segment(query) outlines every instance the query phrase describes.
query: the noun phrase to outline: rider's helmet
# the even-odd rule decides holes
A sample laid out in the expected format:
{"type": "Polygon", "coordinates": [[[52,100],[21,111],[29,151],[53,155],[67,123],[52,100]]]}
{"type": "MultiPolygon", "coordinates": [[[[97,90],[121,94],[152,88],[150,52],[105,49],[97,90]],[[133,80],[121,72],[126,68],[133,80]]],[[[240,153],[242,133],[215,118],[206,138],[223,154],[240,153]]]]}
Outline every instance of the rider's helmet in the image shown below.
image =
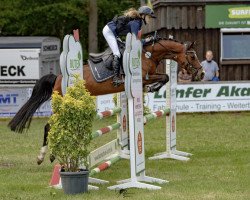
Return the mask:
{"type": "Polygon", "coordinates": [[[156,18],[155,14],[154,16],[154,11],[148,6],[141,6],[138,10],[139,14],[142,14],[151,16],[152,18],[156,18]]]}

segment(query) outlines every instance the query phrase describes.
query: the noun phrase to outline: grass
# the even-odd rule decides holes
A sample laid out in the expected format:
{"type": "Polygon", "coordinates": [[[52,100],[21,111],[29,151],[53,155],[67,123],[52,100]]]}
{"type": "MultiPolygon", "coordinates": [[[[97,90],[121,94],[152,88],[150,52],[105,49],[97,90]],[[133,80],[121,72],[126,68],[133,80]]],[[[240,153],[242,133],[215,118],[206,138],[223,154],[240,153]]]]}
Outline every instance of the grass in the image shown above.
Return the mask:
{"type": "MultiPolygon", "coordinates": [[[[250,125],[249,121],[250,117],[250,112],[244,112],[240,113],[193,114],[186,114],[178,115],[177,120],[177,146],[179,150],[185,151],[194,154],[188,162],[184,162],[172,160],[159,160],[155,161],[146,159],[146,174],[151,176],[169,180],[168,184],[161,185],[163,189],[156,191],[133,189],[128,189],[129,197],[126,199],[160,200],[165,199],[231,199],[250,199],[250,125]]],[[[122,199],[122,195],[119,196],[117,192],[106,190],[107,186],[115,184],[117,180],[128,178],[130,173],[129,162],[125,160],[120,161],[107,170],[94,177],[109,180],[111,184],[100,186],[100,191],[91,191],[87,194],[76,195],[74,196],[64,194],[63,191],[48,187],[54,165],[49,163],[48,154],[45,161],[41,166],[37,166],[36,159],[43,140],[43,128],[47,120],[35,118],[30,129],[26,134],[16,134],[9,131],[7,127],[8,120],[0,120],[0,133],[1,137],[0,144],[0,199],[8,200],[13,199],[27,200],[62,199],[74,200],[81,199],[103,199],[101,200],[122,199]]],[[[165,130],[164,119],[160,119],[148,124],[145,127],[145,142],[146,158],[165,150],[165,130]]],[[[106,135],[94,141],[93,148],[105,143],[115,137],[116,132],[106,135]]],[[[95,122],[95,129],[111,123],[116,118],[95,122]]]]}

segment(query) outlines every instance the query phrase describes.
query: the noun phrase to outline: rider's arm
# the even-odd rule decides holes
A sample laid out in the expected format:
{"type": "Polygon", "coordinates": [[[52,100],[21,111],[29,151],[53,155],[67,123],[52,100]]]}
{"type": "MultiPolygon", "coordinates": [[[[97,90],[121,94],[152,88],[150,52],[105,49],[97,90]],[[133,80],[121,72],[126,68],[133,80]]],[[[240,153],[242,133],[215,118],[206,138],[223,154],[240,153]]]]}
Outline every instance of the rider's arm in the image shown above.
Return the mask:
{"type": "Polygon", "coordinates": [[[130,28],[131,33],[134,33],[138,38],[138,34],[141,29],[142,24],[141,20],[133,20],[129,22],[130,28]]]}
{"type": "Polygon", "coordinates": [[[138,37],[136,38],[140,39],[143,45],[146,43],[151,41],[152,39],[152,37],[149,37],[145,39],[141,39],[141,31],[142,21],[140,20],[134,20],[129,22],[131,33],[133,33],[138,37]]]}

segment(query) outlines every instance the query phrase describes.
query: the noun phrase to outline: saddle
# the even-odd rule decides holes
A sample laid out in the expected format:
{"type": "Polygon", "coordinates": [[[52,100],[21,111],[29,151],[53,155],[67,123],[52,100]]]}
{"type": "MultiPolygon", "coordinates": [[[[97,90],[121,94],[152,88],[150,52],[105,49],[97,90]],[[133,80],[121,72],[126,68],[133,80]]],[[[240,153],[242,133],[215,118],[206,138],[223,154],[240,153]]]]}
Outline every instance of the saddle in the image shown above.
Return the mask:
{"type": "MultiPolygon", "coordinates": [[[[109,68],[112,68],[113,54],[111,49],[109,48],[107,48],[104,52],[100,53],[90,53],[89,56],[88,63],[92,72],[93,76],[97,82],[102,82],[113,77],[114,76],[114,72],[109,68]]],[[[118,39],[119,40],[117,40],[120,53],[121,53],[122,56],[125,50],[125,43],[118,39]]],[[[122,57],[121,56],[120,62],[121,70],[120,68],[120,73],[123,74],[122,59],[122,57]]]]}

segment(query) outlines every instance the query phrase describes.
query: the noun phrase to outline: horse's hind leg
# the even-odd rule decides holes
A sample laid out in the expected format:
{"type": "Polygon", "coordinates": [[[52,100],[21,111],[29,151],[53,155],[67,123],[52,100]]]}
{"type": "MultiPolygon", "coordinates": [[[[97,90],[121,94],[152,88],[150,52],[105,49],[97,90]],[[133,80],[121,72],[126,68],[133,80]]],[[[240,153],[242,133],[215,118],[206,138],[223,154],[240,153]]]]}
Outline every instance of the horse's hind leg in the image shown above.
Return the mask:
{"type": "Polygon", "coordinates": [[[40,150],[40,153],[37,158],[37,164],[40,165],[43,161],[46,154],[47,148],[48,148],[47,143],[47,139],[48,133],[50,129],[50,125],[47,123],[44,128],[44,136],[43,145],[40,150]]]}

